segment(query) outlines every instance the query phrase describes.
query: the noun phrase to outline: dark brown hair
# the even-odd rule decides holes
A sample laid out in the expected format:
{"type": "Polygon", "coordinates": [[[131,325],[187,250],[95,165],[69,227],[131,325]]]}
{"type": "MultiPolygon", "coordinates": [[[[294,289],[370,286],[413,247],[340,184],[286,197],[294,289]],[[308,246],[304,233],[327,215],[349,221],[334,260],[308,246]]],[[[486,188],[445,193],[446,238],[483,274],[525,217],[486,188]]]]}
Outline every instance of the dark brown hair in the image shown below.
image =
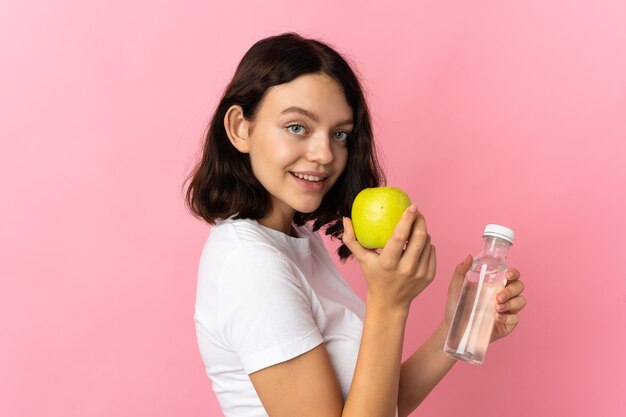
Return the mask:
{"type": "MultiPolygon", "coordinates": [[[[295,213],[294,222],[299,225],[313,220],[313,229],[317,230],[326,225],[325,233],[339,239],[343,232],[342,217],[350,215],[353,200],[362,189],[381,185],[385,179],[376,156],[370,117],[362,89],[356,75],[343,57],[329,46],[317,40],[303,38],[294,32],[262,39],[250,48],[240,62],[233,78],[224,93],[210,123],[203,149],[202,157],[185,183],[190,180],[186,193],[186,203],[192,213],[213,225],[217,219],[240,218],[261,219],[269,212],[271,203],[268,193],[253,174],[249,155],[238,151],[229,140],[224,127],[224,118],[228,109],[233,105],[241,105],[246,119],[254,119],[260,103],[269,87],[287,83],[302,75],[314,73],[323,73],[337,80],[343,88],[346,99],[353,111],[354,126],[348,140],[348,160],[345,170],[324,197],[319,208],[311,213],[295,213]]],[[[343,261],[352,253],[342,244],[337,253],[343,261]]]]}

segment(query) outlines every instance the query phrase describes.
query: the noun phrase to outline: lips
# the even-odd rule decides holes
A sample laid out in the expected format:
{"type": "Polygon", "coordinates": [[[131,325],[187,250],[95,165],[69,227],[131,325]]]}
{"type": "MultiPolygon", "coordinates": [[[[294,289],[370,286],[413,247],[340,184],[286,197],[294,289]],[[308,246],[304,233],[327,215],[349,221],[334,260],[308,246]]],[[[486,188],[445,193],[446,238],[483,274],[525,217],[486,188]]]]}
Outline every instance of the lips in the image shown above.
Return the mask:
{"type": "Polygon", "coordinates": [[[319,173],[304,173],[290,172],[293,176],[299,179],[309,182],[314,182],[312,183],[320,182],[324,181],[327,177],[326,175],[319,173]]]}

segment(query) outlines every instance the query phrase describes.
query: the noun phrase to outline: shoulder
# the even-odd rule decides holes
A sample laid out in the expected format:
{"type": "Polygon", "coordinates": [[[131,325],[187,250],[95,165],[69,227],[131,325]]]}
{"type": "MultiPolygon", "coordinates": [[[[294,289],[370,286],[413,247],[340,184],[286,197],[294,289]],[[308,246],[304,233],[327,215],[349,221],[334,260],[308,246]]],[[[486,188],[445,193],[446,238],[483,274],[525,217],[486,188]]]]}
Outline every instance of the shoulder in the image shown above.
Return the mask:
{"type": "Polygon", "coordinates": [[[226,284],[247,279],[251,276],[267,275],[272,276],[292,276],[291,262],[285,252],[287,248],[269,231],[254,220],[242,219],[235,220],[229,219],[218,222],[212,229],[202,254],[201,265],[205,264],[207,269],[212,271],[214,276],[219,274],[221,282],[228,277],[226,284]]]}
{"type": "Polygon", "coordinates": [[[217,221],[211,230],[208,242],[217,241],[217,242],[228,241],[236,242],[241,246],[245,246],[256,243],[271,243],[270,237],[263,226],[254,220],[246,219],[228,219],[217,221]]]}
{"type": "Polygon", "coordinates": [[[211,228],[210,233],[202,252],[201,259],[201,263],[209,263],[214,265],[218,265],[235,260],[239,257],[242,260],[263,259],[267,257],[275,260],[283,257],[281,249],[262,228],[254,221],[245,219],[233,220],[229,219],[227,220],[219,221],[211,228]]]}

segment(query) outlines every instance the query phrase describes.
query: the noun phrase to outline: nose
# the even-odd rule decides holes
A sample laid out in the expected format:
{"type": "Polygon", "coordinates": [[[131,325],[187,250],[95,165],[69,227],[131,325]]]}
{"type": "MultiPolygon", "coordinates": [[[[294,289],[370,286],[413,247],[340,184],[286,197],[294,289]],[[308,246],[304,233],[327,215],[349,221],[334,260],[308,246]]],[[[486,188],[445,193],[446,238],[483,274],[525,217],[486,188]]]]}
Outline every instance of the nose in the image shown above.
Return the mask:
{"type": "Polygon", "coordinates": [[[328,164],[333,161],[334,157],[333,150],[331,146],[331,141],[329,136],[324,134],[321,134],[310,137],[309,146],[307,152],[307,158],[312,161],[316,162],[322,165],[328,164]]]}

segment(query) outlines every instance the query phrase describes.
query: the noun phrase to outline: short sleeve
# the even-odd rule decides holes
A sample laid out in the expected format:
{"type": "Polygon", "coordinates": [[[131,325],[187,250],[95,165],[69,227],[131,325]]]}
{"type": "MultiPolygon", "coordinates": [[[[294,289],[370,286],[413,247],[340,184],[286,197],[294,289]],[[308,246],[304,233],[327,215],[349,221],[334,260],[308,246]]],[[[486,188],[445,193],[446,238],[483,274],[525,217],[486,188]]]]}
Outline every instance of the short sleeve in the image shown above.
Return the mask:
{"type": "Polygon", "coordinates": [[[286,361],[305,353],[322,343],[323,339],[313,317],[311,306],[311,293],[307,291],[299,271],[278,250],[262,245],[249,245],[239,249],[230,255],[224,271],[219,281],[218,310],[218,320],[220,332],[228,345],[239,358],[246,373],[249,374],[272,365],[286,361]]]}

